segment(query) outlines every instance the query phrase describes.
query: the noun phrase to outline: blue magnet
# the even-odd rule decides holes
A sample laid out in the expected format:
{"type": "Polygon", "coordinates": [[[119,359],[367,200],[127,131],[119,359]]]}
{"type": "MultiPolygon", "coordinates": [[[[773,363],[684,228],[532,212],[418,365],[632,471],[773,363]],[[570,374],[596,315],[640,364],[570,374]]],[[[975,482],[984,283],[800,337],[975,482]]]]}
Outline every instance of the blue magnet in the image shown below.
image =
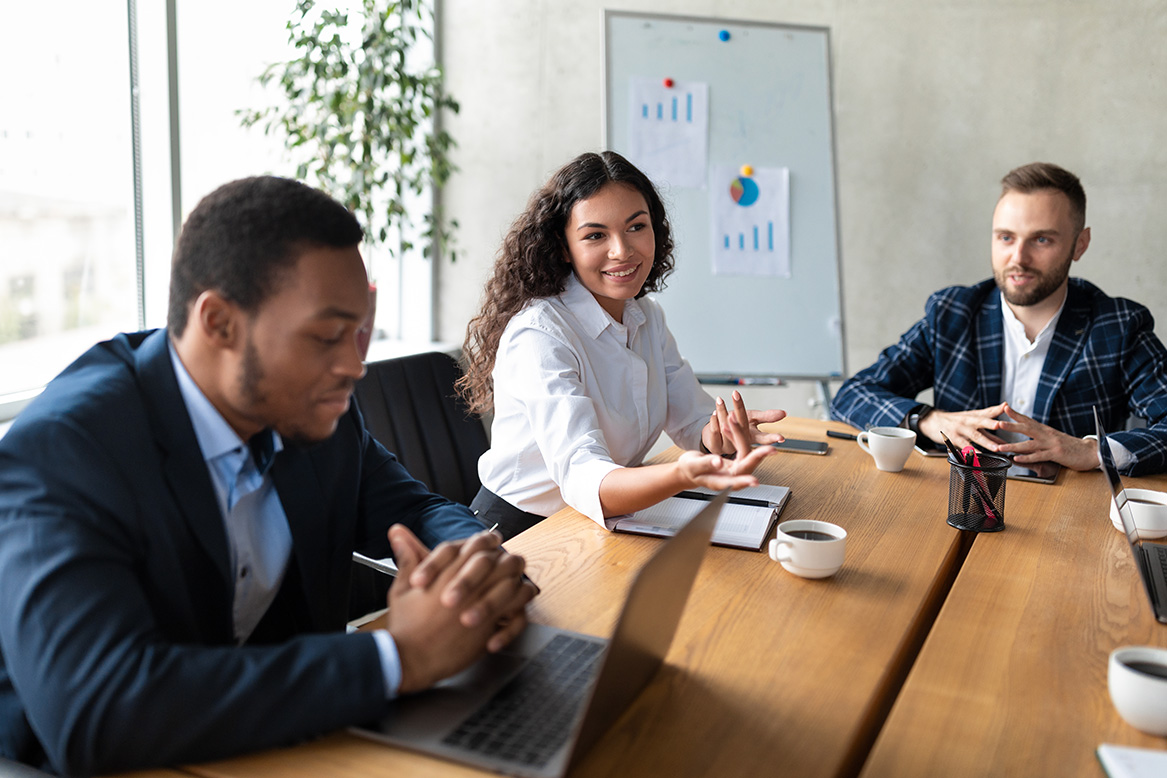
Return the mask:
{"type": "Polygon", "coordinates": [[[729,40],[731,36],[728,30],[721,30],[718,34],[719,39],[724,42],[729,40]]]}

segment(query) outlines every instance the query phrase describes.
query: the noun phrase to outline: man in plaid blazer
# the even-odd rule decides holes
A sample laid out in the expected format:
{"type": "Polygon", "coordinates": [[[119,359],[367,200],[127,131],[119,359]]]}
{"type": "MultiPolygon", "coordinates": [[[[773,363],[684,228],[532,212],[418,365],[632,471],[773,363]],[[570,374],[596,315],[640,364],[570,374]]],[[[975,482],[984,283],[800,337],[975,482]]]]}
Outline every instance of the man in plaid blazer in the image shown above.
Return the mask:
{"type": "Polygon", "coordinates": [[[1091,230],[1085,227],[1085,195],[1077,176],[1051,164],[1035,163],[1013,170],[1002,179],[1003,191],[994,212],[991,255],[994,278],[969,287],[953,286],[934,293],[926,303],[925,316],[880,355],[876,363],[845,382],[831,405],[832,416],[860,428],[904,425],[939,443],[942,430],[959,448],[971,441],[990,450],[1014,454],[1017,463],[1052,461],[1084,471],[1099,466],[1095,444],[1084,436],[1094,433],[1093,407],[1097,406],[1106,429],[1122,431],[1131,415],[1146,420],[1146,428],[1109,433],[1119,467],[1125,474],[1140,475],[1167,471],[1167,351],[1154,333],[1152,316],[1144,306],[1126,299],[1109,297],[1091,283],[1069,276],[1070,267],[1088,248],[1091,230]],[[933,387],[935,408],[917,401],[916,395],[933,387]]]}

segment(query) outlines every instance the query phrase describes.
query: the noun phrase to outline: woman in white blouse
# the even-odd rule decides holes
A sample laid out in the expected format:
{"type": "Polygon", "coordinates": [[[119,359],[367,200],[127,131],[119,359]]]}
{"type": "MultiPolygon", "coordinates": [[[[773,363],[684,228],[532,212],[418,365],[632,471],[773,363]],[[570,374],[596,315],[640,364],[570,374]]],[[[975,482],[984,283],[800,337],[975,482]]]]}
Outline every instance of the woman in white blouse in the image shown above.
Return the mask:
{"type": "Polygon", "coordinates": [[[458,387],[476,414],[493,411],[492,446],[479,461],[482,488],[471,506],[488,525],[495,524],[509,538],[568,504],[603,525],[603,518],[633,512],[693,486],[738,489],[758,483],[751,472],[772,449],[764,445],[751,451],[751,444],[781,441],[781,435],[760,433],[757,424],[783,419],[784,411],[748,411],[735,391],[732,410],[703,391],[666,326],[661,308],[644,294],[660,291],[673,267],[673,245],[663,204],[649,179],[619,154],[582,154],[559,170],[531,199],[504,239],[479,315],[471,321],[464,348],[469,366],[458,387]],[[663,430],[685,453],[674,463],[639,466],[663,430]]]}

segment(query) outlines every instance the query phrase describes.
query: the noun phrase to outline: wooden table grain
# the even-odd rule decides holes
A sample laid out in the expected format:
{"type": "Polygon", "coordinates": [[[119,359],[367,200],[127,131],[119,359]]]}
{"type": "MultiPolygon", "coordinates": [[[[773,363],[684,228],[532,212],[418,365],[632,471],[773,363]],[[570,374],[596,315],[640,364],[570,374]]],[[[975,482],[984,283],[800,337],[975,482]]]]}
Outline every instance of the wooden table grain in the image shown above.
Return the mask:
{"type": "MultiPolygon", "coordinates": [[[[1107,688],[1108,654],[1118,646],[1134,644],[1167,647],[1167,627],[1156,622],[1124,538],[1111,524],[1105,475],[1099,471],[1083,473],[1063,472],[1053,487],[1012,481],[1007,484],[1006,531],[977,537],[863,772],[864,778],[888,776],[998,776],[1011,775],[1102,776],[1093,752],[1103,741],[1164,750],[1167,739],[1144,735],[1122,721],[1110,701],[1107,688]]],[[[1167,475],[1123,481],[1127,486],[1167,490],[1167,475]]]]}
{"type": "MultiPolygon", "coordinates": [[[[663,670],[588,754],[572,776],[836,776],[857,774],[967,549],[960,534],[945,524],[949,472],[944,461],[912,455],[903,473],[881,473],[853,441],[825,438],[826,428],[848,429],[841,424],[790,418],[777,425],[787,436],[830,441],[826,457],[784,452],[771,456],[757,473],[764,482],[789,486],[793,492],[781,519],[822,519],[842,525],[849,533],[845,567],[833,579],[807,580],[792,576],[762,553],[710,547],[663,670]]],[[[508,542],[508,548],[527,557],[529,573],[544,591],[531,605],[531,620],[597,635],[609,636],[630,579],[662,540],[610,533],[576,512],[566,509],[508,542]]],[[[378,774],[458,776],[483,773],[338,733],[316,742],[186,769],[208,778],[280,775],[364,776],[378,774]]]]}

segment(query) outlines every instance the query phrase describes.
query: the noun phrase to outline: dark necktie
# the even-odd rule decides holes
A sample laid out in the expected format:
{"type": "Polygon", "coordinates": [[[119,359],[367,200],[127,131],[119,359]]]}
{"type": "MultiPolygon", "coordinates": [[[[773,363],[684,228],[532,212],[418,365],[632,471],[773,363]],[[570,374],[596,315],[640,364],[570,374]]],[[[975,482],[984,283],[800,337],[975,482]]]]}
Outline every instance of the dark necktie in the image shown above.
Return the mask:
{"type": "Polygon", "coordinates": [[[274,457],[274,440],[272,431],[267,428],[254,435],[249,441],[248,444],[253,460],[260,475],[265,474],[274,457]]]}

